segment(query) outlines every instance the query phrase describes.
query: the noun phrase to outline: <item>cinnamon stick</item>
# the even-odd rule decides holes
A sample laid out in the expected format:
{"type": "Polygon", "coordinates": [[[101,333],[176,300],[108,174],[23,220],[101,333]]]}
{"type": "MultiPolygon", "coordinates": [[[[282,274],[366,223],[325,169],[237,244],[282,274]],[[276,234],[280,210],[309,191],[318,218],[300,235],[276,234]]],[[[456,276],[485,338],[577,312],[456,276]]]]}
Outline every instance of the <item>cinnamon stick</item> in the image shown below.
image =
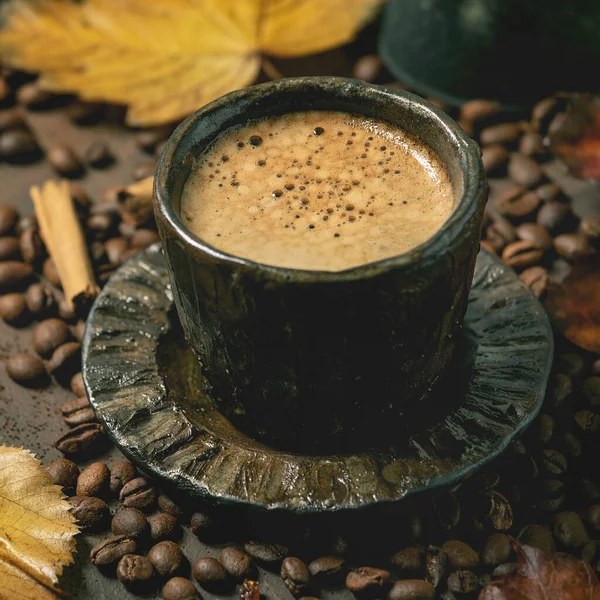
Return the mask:
{"type": "Polygon", "coordinates": [[[70,308],[81,315],[100,289],[96,283],[84,236],[71,195],[68,182],[47,181],[40,187],[32,186],[30,192],[43,241],[57,269],[65,296],[70,308]]]}
{"type": "Polygon", "coordinates": [[[153,219],[153,177],[151,176],[124,187],[123,186],[116,190],[116,199],[121,215],[123,221],[136,227],[140,227],[153,219]]]}

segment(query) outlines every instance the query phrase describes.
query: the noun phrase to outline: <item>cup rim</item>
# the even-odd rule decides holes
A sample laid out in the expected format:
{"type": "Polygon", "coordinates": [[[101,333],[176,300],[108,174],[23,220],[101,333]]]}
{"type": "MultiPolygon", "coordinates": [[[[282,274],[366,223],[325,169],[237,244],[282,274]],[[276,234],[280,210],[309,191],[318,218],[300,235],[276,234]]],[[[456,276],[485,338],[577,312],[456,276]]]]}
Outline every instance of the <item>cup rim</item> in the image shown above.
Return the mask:
{"type": "Polygon", "coordinates": [[[189,116],[179,125],[166,143],[157,165],[153,187],[154,209],[157,220],[159,216],[184,243],[195,251],[209,256],[216,261],[258,272],[270,280],[305,282],[351,281],[377,276],[390,270],[410,270],[447,254],[455,239],[459,237],[478,208],[479,201],[487,185],[481,158],[480,146],[467,135],[453,119],[443,111],[415,94],[402,90],[384,87],[355,79],[329,76],[287,78],[255,85],[228,93],[203,106],[189,116]],[[456,148],[463,179],[463,192],[451,214],[434,235],[407,252],[339,271],[310,270],[264,264],[250,259],[230,254],[209,244],[191,232],[182,221],[170,201],[168,178],[178,146],[188,135],[192,135],[197,123],[225,106],[256,95],[283,90],[306,91],[307,86],[316,89],[328,89],[337,86],[347,94],[354,93],[395,103],[418,114],[439,127],[448,143],[456,148]]]}

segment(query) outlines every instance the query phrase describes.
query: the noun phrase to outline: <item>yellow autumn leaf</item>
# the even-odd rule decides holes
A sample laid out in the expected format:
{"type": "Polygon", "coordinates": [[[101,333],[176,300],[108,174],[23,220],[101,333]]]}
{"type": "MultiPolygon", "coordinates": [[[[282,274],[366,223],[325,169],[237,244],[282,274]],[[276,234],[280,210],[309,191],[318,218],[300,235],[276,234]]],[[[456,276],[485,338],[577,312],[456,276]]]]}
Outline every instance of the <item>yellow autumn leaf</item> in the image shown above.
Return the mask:
{"type": "Polygon", "coordinates": [[[19,448],[0,446],[0,600],[43,600],[60,598],[64,594],[55,586],[64,566],[72,563],[75,546],[74,535],[79,532],[59,486],[53,485],[49,476],[30,452],[19,448]]]}
{"type": "Polygon", "coordinates": [[[3,29],[0,33],[0,57],[5,63],[20,69],[41,72],[41,83],[50,90],[75,92],[86,100],[115,102],[129,105],[128,120],[131,124],[142,125],[165,123],[185,116],[204,104],[223,94],[250,84],[256,79],[265,56],[286,57],[302,56],[327,50],[350,41],[356,33],[373,15],[383,0],[87,0],[77,3],[60,0],[12,0],[6,7],[3,29]]]}

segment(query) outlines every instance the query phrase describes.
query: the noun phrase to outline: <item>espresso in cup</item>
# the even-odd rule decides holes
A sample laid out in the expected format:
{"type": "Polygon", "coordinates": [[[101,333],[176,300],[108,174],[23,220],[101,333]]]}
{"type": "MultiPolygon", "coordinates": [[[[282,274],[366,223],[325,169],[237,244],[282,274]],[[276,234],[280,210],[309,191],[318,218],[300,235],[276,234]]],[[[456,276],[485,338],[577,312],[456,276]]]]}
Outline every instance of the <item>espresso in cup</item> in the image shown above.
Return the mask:
{"type": "Polygon", "coordinates": [[[266,118],[227,130],[203,153],[183,188],[180,211],[183,222],[196,236],[219,250],[266,265],[316,271],[340,271],[404,253],[430,239],[449,217],[455,205],[455,198],[449,176],[443,162],[428,145],[395,124],[355,114],[333,111],[307,111],[266,118]]]}

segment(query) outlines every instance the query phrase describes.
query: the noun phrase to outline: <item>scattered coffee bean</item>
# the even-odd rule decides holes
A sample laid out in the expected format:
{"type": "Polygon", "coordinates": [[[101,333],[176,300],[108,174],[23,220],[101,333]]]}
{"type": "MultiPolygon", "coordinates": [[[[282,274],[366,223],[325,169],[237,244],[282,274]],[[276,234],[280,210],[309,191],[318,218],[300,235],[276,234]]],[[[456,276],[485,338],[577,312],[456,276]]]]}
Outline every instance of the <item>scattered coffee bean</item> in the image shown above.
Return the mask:
{"type": "Polygon", "coordinates": [[[525,187],[530,188],[539,184],[543,178],[543,173],[539,164],[530,157],[519,153],[515,153],[511,155],[508,164],[508,175],[514,182],[525,187]]]}
{"type": "Polygon", "coordinates": [[[99,103],[84,102],[76,100],[66,107],[66,114],[71,121],[79,125],[85,126],[97,123],[103,118],[105,111],[105,106],[99,103]]]}
{"type": "Polygon", "coordinates": [[[234,546],[230,546],[223,549],[220,554],[219,560],[225,569],[234,579],[239,580],[248,579],[254,575],[254,569],[250,558],[246,553],[234,546]]]}
{"type": "Polygon", "coordinates": [[[182,577],[173,577],[166,582],[162,589],[162,594],[163,600],[201,600],[201,597],[191,581],[182,577]]]}
{"type": "Polygon", "coordinates": [[[111,531],[116,535],[126,535],[133,538],[146,537],[149,533],[149,524],[145,515],[139,509],[123,507],[116,512],[111,522],[111,531]]]}
{"type": "Polygon", "coordinates": [[[420,546],[409,546],[393,554],[390,561],[394,566],[404,573],[411,573],[419,570],[423,564],[424,548],[420,546]]]}
{"type": "Polygon", "coordinates": [[[588,542],[582,547],[581,554],[581,560],[586,563],[590,564],[595,561],[598,555],[599,543],[598,541],[593,540],[588,542]]]}
{"type": "Polygon", "coordinates": [[[513,220],[517,220],[528,217],[534,213],[540,205],[541,201],[537,195],[532,191],[528,191],[520,187],[511,188],[497,199],[495,205],[499,213],[513,220]]]}
{"type": "Polygon", "coordinates": [[[573,383],[570,377],[569,377],[563,373],[557,373],[552,375],[549,382],[548,390],[548,394],[551,406],[558,408],[566,404],[571,400],[573,392],[573,383]]]}
{"type": "Polygon", "coordinates": [[[81,320],[77,322],[77,323],[73,328],[73,334],[77,340],[81,342],[83,339],[85,331],[85,328],[86,322],[82,320],[81,320]]]}
{"type": "Polygon", "coordinates": [[[111,467],[110,490],[113,494],[118,494],[124,485],[134,479],[137,475],[136,469],[132,463],[128,461],[119,461],[111,467]]]}
{"type": "Polygon", "coordinates": [[[130,240],[132,247],[140,250],[144,249],[156,242],[158,242],[160,238],[156,232],[150,229],[137,229],[133,234],[130,240]]]}
{"type": "Polygon", "coordinates": [[[93,141],[84,153],[84,159],[87,164],[93,167],[101,169],[110,166],[114,161],[114,157],[111,152],[109,147],[106,143],[99,141],[93,141]]]}
{"type": "Polygon", "coordinates": [[[183,509],[177,504],[168,496],[163,493],[158,496],[157,502],[161,510],[170,515],[178,519],[182,519],[185,514],[183,509]]]}
{"type": "Polygon", "coordinates": [[[76,496],[95,496],[101,498],[108,497],[110,473],[108,466],[104,463],[100,462],[94,462],[84,469],[79,476],[77,483],[76,496]]]}
{"type": "Polygon", "coordinates": [[[5,361],[6,370],[10,378],[22,385],[30,387],[40,387],[47,384],[47,380],[43,362],[37,357],[33,355],[25,353],[19,353],[12,356],[5,361]]]}
{"type": "Polygon", "coordinates": [[[390,572],[381,569],[365,566],[367,567],[360,567],[349,572],[346,578],[346,588],[353,593],[357,595],[379,595],[390,586],[390,572]]]}
{"type": "Polygon", "coordinates": [[[120,561],[126,554],[134,554],[137,549],[137,544],[135,540],[123,535],[109,537],[103,540],[94,546],[90,552],[90,559],[93,565],[99,568],[104,568],[110,565],[114,565],[120,561]]]}
{"type": "Polygon", "coordinates": [[[498,256],[495,248],[488,242],[484,240],[480,242],[480,249],[486,251],[494,256],[498,256]]]}
{"type": "Polygon", "coordinates": [[[66,322],[71,324],[75,322],[77,318],[73,307],[69,305],[69,304],[64,296],[60,296],[58,303],[58,316],[66,322]]]}
{"type": "Polygon", "coordinates": [[[310,573],[305,563],[300,559],[296,557],[288,557],[283,560],[281,568],[280,575],[289,591],[295,596],[299,596],[308,586],[310,579],[310,573]]]}
{"type": "Polygon", "coordinates": [[[132,591],[141,593],[146,592],[153,588],[155,583],[153,566],[149,559],[143,556],[134,554],[127,554],[120,559],[117,568],[117,579],[132,591]]]}
{"type": "Polygon", "coordinates": [[[537,223],[546,229],[553,236],[568,230],[574,219],[573,214],[569,206],[560,202],[552,201],[545,204],[541,207],[537,214],[537,223]]]}
{"type": "Polygon", "coordinates": [[[582,219],[579,224],[579,232],[587,238],[589,243],[594,247],[598,247],[600,243],[600,218],[588,216],[582,219]]]}
{"type": "Polygon", "coordinates": [[[102,426],[98,423],[86,423],[76,427],[61,436],[54,444],[57,450],[63,454],[74,457],[81,457],[90,454],[94,454],[102,449],[106,441],[102,426]]]}
{"type": "Polygon", "coordinates": [[[453,567],[458,569],[471,568],[475,567],[479,562],[479,554],[467,544],[459,540],[449,540],[444,543],[442,547],[447,557],[448,561],[453,567]]]}
{"type": "Polygon", "coordinates": [[[71,338],[70,330],[64,321],[56,318],[52,318],[40,322],[34,329],[32,335],[32,342],[34,350],[41,356],[46,358],[52,356],[55,351],[61,346],[68,342],[71,338]]]}
{"type": "Polygon", "coordinates": [[[534,242],[536,245],[545,250],[551,250],[553,243],[552,238],[546,229],[536,223],[523,223],[516,228],[517,237],[522,240],[526,240],[534,242]]]}
{"type": "Polygon", "coordinates": [[[110,263],[114,265],[120,265],[123,261],[123,256],[125,252],[129,247],[129,240],[124,237],[115,237],[107,240],[104,245],[104,249],[110,263]]]}
{"type": "Polygon", "coordinates": [[[217,524],[211,515],[203,512],[196,512],[191,516],[190,527],[192,533],[201,539],[210,538],[214,535],[217,529],[217,524]]]}
{"type": "Polygon", "coordinates": [[[56,301],[53,293],[50,287],[44,283],[33,283],[28,287],[24,297],[28,311],[34,316],[39,317],[49,315],[56,306],[56,301]]]}
{"type": "Polygon", "coordinates": [[[288,554],[288,547],[279,544],[269,543],[264,543],[249,541],[244,544],[243,549],[252,559],[264,564],[271,564],[280,562],[288,554]]]}
{"type": "Polygon", "coordinates": [[[527,130],[521,138],[519,144],[519,153],[532,157],[538,160],[544,160],[548,155],[548,151],[544,146],[542,137],[536,132],[527,130]]]}
{"type": "Polygon", "coordinates": [[[83,381],[83,376],[81,372],[78,372],[71,378],[69,386],[72,392],[79,397],[85,397],[86,393],[83,381]]]}
{"type": "MultiPolygon", "coordinates": [[[[95,414],[86,396],[85,396],[65,402],[60,408],[63,419],[68,426],[73,427],[86,423],[96,422],[96,418],[95,414]]],[[[82,495],[99,495],[92,492],[92,494],[79,494],[82,495]]]]}
{"type": "Polygon", "coordinates": [[[221,591],[228,585],[228,574],[223,565],[217,559],[210,557],[204,557],[197,560],[194,564],[192,570],[193,576],[200,585],[205,588],[212,591],[221,591]]]}
{"type": "Polygon", "coordinates": [[[535,265],[541,261],[544,253],[543,249],[538,246],[533,242],[526,240],[521,240],[510,244],[503,250],[502,259],[507,265],[517,269],[524,269],[535,265]]]}
{"type": "Polygon", "coordinates": [[[562,475],[567,469],[567,462],[564,456],[555,450],[551,449],[544,449],[541,454],[542,456],[542,464],[547,473],[554,475],[562,475]]]}
{"type": "Polygon", "coordinates": [[[84,496],[73,496],[67,499],[72,508],[72,513],[76,520],[83,530],[91,532],[98,532],[106,529],[110,516],[110,511],[108,505],[102,500],[96,497],[84,496]]]}
{"type": "Polygon", "coordinates": [[[442,580],[445,574],[447,565],[447,556],[441,547],[431,545],[427,548],[426,557],[426,578],[436,589],[442,580]]]}
{"type": "Polygon", "coordinates": [[[15,326],[27,324],[28,314],[25,298],[22,294],[14,293],[9,293],[0,297],[0,317],[7,323],[15,326]]]}
{"type": "Polygon", "coordinates": [[[486,239],[499,251],[503,249],[506,245],[516,241],[516,232],[513,226],[505,219],[497,219],[493,224],[489,226],[486,232],[486,239]]]}
{"type": "Polygon", "coordinates": [[[17,261],[5,261],[0,263],[0,292],[4,293],[14,289],[22,288],[31,276],[33,271],[31,265],[17,261]]]}
{"type": "Polygon", "coordinates": [[[591,411],[585,410],[579,411],[574,415],[574,420],[576,424],[580,429],[584,433],[589,434],[596,433],[600,428],[600,415],[591,411]]]}
{"type": "Polygon", "coordinates": [[[156,571],[161,577],[171,577],[181,572],[186,563],[185,557],[177,544],[171,541],[161,541],[153,546],[148,553],[148,558],[156,571]]]}
{"type": "Polygon", "coordinates": [[[16,129],[27,129],[27,124],[20,109],[9,109],[0,111],[0,133],[16,129]]]}
{"type": "Polygon", "coordinates": [[[26,164],[40,160],[42,153],[37,141],[30,131],[18,129],[4,132],[0,134],[0,158],[10,163],[21,164],[26,164]]]}
{"type": "Polygon", "coordinates": [[[49,148],[47,152],[47,160],[55,171],[60,175],[68,177],[76,177],[81,175],[83,171],[83,166],[71,147],[63,143],[56,143],[49,148]]]}
{"type": "Polygon", "coordinates": [[[561,234],[554,238],[554,247],[558,254],[568,260],[573,261],[579,260],[591,256],[596,251],[590,245],[588,240],[584,235],[576,233],[569,233],[565,234],[561,234]]]}
{"type": "Polygon", "coordinates": [[[591,407],[596,408],[600,406],[600,376],[595,375],[585,379],[582,386],[583,395],[586,400],[591,407]]]}
{"type": "Polygon", "coordinates": [[[171,540],[176,541],[181,537],[182,532],[175,517],[166,513],[161,512],[148,517],[148,521],[150,529],[150,536],[153,541],[171,540]]]}
{"type": "Polygon", "coordinates": [[[566,103],[565,98],[549,97],[538,102],[534,107],[532,113],[532,124],[536,130],[542,132],[542,135],[544,135],[550,123],[558,113],[563,111],[566,103]]]}
{"type": "MultiPolygon", "coordinates": [[[[556,422],[553,417],[545,413],[540,413],[537,423],[538,429],[538,436],[542,444],[546,444],[553,438],[556,428],[556,422]]],[[[559,460],[561,460],[549,455],[545,457],[552,462],[559,460]]]]}
{"type": "Polygon", "coordinates": [[[39,232],[36,228],[32,227],[22,232],[19,239],[20,252],[25,262],[31,264],[37,265],[46,257],[46,250],[39,232]]]}
{"type": "Polygon", "coordinates": [[[18,103],[32,110],[36,110],[48,107],[55,98],[54,94],[41,88],[37,81],[26,83],[19,88],[16,93],[16,99],[18,103]]]}
{"type": "Polygon", "coordinates": [[[487,127],[480,132],[480,140],[482,145],[495,144],[513,144],[518,141],[523,132],[523,125],[520,123],[501,123],[503,124],[494,125],[487,127]]]}
{"type": "Polygon", "coordinates": [[[510,154],[509,153],[505,146],[498,144],[492,144],[482,147],[482,161],[485,172],[489,175],[498,175],[504,172],[506,168],[510,154]]]}
{"type": "Polygon", "coordinates": [[[89,231],[94,234],[99,239],[105,239],[115,224],[115,216],[111,213],[103,213],[101,214],[94,214],[89,217],[86,224],[89,231]]]}
{"type": "Polygon", "coordinates": [[[81,344],[78,342],[66,342],[59,346],[53,353],[47,364],[47,370],[49,374],[54,376],[61,383],[69,382],[74,373],[81,369],[81,344]]]}
{"type": "Polygon", "coordinates": [[[0,236],[12,235],[15,231],[15,227],[19,219],[19,213],[14,207],[6,204],[0,204],[0,236]]]}
{"type": "Polygon", "coordinates": [[[549,274],[547,270],[542,267],[534,266],[525,270],[520,274],[520,278],[536,297],[542,299],[545,295],[547,291],[549,283],[549,274]]]}
{"type": "Polygon", "coordinates": [[[50,476],[54,484],[62,487],[64,492],[69,495],[73,493],[77,484],[77,480],[79,476],[79,470],[76,464],[69,460],[64,458],[57,458],[46,466],[46,470],[50,476]]]}
{"type": "Polygon", "coordinates": [[[471,571],[462,569],[451,573],[447,581],[448,589],[452,592],[462,594],[468,594],[477,590],[479,585],[479,578],[471,571]]]}
{"type": "Polygon", "coordinates": [[[373,82],[377,80],[382,68],[382,63],[379,56],[375,54],[369,54],[362,56],[355,62],[353,70],[353,77],[369,82],[373,82]]]}
{"type": "Polygon", "coordinates": [[[554,536],[561,544],[567,548],[578,548],[589,541],[589,537],[582,520],[578,513],[571,511],[565,511],[555,515],[553,525],[553,530],[554,536]]]}
{"type": "Polygon", "coordinates": [[[435,596],[435,589],[432,584],[423,580],[414,579],[410,580],[400,580],[395,582],[388,595],[388,600],[434,600],[435,596]]]}
{"type": "Polygon", "coordinates": [[[341,582],[345,574],[345,560],[339,556],[331,555],[316,558],[308,565],[308,569],[315,581],[319,586],[326,587],[337,585],[341,582]]]}
{"type": "Polygon", "coordinates": [[[124,506],[139,509],[143,511],[149,511],[154,507],[156,499],[156,490],[148,480],[143,477],[137,477],[124,484],[120,492],[119,497],[124,506]]]}
{"type": "Polygon", "coordinates": [[[18,238],[10,236],[4,236],[0,238],[0,261],[9,261],[14,260],[19,261],[21,258],[21,254],[19,242],[18,238]]]}
{"type": "Polygon", "coordinates": [[[58,287],[62,286],[61,285],[60,277],[54,261],[50,257],[44,260],[42,271],[45,278],[52,284],[58,287]]]}
{"type": "Polygon", "coordinates": [[[496,566],[507,561],[512,551],[509,536],[502,534],[493,534],[486,539],[482,555],[483,564],[487,566],[496,566]]]}

